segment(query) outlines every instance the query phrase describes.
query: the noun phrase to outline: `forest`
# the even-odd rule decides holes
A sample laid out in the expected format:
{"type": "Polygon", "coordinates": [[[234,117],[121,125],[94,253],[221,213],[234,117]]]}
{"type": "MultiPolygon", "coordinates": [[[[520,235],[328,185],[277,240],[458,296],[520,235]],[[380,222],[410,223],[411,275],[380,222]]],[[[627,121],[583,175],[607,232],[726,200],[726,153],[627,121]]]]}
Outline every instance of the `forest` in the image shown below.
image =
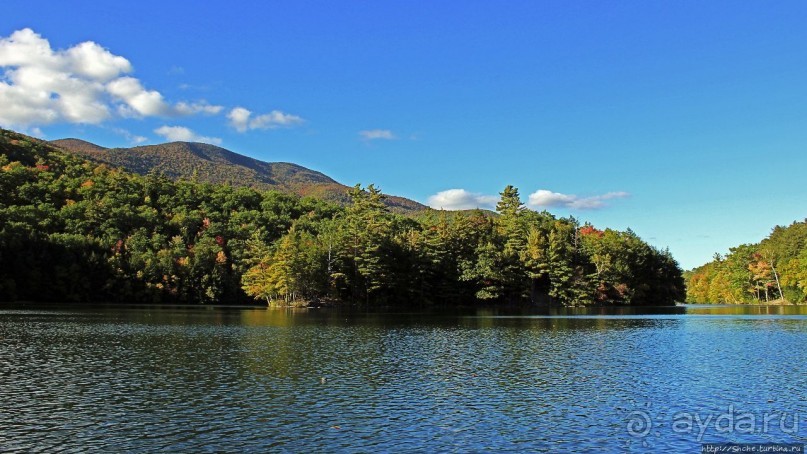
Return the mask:
{"type": "Polygon", "coordinates": [[[773,302],[799,304],[807,303],[807,220],[800,222],[795,222],[788,227],[776,226],[769,236],[757,244],[746,244],[731,248],[728,254],[716,254],[712,261],[685,274],[687,285],[687,302],[698,303],[756,304],[773,302]]]}
{"type": "Polygon", "coordinates": [[[46,143],[11,131],[0,130],[0,301],[232,304],[346,304],[383,306],[501,304],[574,305],[596,304],[669,305],[686,297],[682,271],[669,252],[649,246],[632,231],[601,230],[578,221],[524,208],[517,188],[505,187],[495,213],[479,210],[455,212],[428,210],[406,216],[390,212],[378,187],[357,185],[349,190],[349,202],[342,206],[309,197],[184,179],[174,181],[155,173],[142,176],[81,158],[46,143]]]}

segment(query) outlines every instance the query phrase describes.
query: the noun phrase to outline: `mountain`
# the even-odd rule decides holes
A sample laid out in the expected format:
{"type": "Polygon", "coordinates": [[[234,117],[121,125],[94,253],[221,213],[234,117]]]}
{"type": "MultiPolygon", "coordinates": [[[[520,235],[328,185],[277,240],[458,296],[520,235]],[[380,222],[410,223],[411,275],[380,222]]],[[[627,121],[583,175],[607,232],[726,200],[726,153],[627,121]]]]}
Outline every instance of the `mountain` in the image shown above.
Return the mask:
{"type": "MultiPolygon", "coordinates": [[[[341,184],[324,174],[295,164],[282,162],[266,162],[251,158],[214,145],[189,142],[177,142],[128,148],[107,148],[75,138],[68,138],[51,141],[53,145],[96,162],[103,163],[143,175],[156,172],[173,179],[194,178],[202,182],[252,187],[257,189],[274,190],[322,199],[343,204],[348,201],[347,192],[349,187],[341,184]]],[[[427,210],[426,206],[412,200],[395,196],[387,196],[386,203],[392,211],[400,213],[411,213],[427,210]]]]}
{"type": "MultiPolygon", "coordinates": [[[[524,209],[517,189],[509,185],[501,194],[501,213],[492,218],[479,210],[469,213],[428,210],[407,218],[384,211],[378,190],[354,191],[360,202],[348,208],[277,192],[145,177],[87,159],[43,141],[0,128],[0,301],[240,304],[257,300],[282,304],[339,303],[382,307],[498,303],[585,305],[590,304],[671,305],[683,298],[682,272],[669,252],[652,248],[631,231],[599,230],[590,225],[581,226],[574,218],[557,218],[549,213],[524,209]],[[518,251],[504,246],[520,243],[518,251]]],[[[295,174],[337,185],[323,175],[293,166],[271,166],[209,146],[176,144],[174,152],[184,157],[183,164],[195,159],[264,178],[263,185],[279,174],[292,186],[295,174]]],[[[71,142],[86,153],[105,155],[117,153],[80,142],[71,142]]]]}
{"type": "Polygon", "coordinates": [[[83,140],[72,138],[62,139],[49,142],[61,148],[69,150],[77,154],[87,155],[93,153],[101,152],[108,149],[106,148],[83,140]]]}

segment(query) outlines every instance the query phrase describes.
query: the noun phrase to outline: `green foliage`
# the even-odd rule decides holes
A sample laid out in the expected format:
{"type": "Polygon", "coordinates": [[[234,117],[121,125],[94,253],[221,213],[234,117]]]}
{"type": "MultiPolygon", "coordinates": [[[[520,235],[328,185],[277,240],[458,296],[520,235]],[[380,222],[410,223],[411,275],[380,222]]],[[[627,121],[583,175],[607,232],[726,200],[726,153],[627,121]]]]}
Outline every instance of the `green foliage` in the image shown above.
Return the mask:
{"type": "Polygon", "coordinates": [[[794,223],[787,227],[776,226],[768,237],[758,244],[746,244],[733,248],[724,256],[716,254],[714,260],[687,273],[687,301],[694,303],[754,304],[782,300],[797,304],[807,303],[807,221],[794,223]]]}
{"type": "MultiPolygon", "coordinates": [[[[471,304],[475,302],[554,304],[670,304],[682,297],[681,271],[667,251],[656,251],[631,232],[600,231],[575,221],[525,209],[515,187],[504,188],[496,214],[477,210],[465,212],[425,211],[415,220],[394,213],[378,187],[357,185],[345,193],[346,207],[281,192],[185,180],[173,181],[155,171],[142,176],[82,160],[40,141],[7,131],[0,132],[0,300],[100,301],[221,304],[259,301],[305,302],[323,299],[365,304],[471,304]]],[[[807,287],[807,256],[772,243],[761,256],[788,270],[784,288],[803,293],[807,287]]],[[[181,152],[190,151],[211,160],[236,158],[217,148],[193,144],[173,144],[181,152]]],[[[749,279],[758,286],[769,278],[773,268],[756,267],[749,279]]],[[[112,153],[88,144],[72,143],[85,148],[84,154],[112,153]]],[[[283,178],[294,180],[294,168],[283,178]]],[[[260,165],[248,160],[246,167],[260,165]]],[[[737,270],[726,267],[728,275],[737,270]]]]}
{"type": "Polygon", "coordinates": [[[252,242],[249,255],[253,256],[255,264],[245,272],[242,279],[244,292],[258,299],[273,300],[283,300],[288,303],[300,299],[306,300],[325,295],[328,281],[325,271],[326,262],[322,246],[313,234],[293,228],[276,243],[273,251],[258,240],[252,242]]]}
{"type": "Polygon", "coordinates": [[[2,131],[0,140],[0,299],[36,300],[227,303],[244,303],[250,300],[241,288],[241,277],[246,269],[247,243],[252,237],[269,246],[280,238],[299,219],[317,219],[331,216],[336,207],[286,194],[183,181],[174,182],[154,173],[143,177],[82,160],[43,143],[12,132],[2,131]]]}

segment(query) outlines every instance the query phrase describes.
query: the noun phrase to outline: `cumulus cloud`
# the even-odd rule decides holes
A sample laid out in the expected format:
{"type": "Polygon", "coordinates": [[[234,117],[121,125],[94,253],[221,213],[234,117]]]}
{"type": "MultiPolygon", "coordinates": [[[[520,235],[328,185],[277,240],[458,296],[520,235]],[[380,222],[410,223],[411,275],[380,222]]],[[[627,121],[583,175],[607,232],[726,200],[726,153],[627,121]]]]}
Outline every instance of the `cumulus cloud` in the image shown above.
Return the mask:
{"type": "MultiPolygon", "coordinates": [[[[64,52],[70,65],[69,70],[78,75],[97,80],[102,82],[110,80],[122,73],[128,73],[132,71],[131,63],[124,57],[114,55],[96,43],[88,41],[79,44],[71,48],[64,52]]],[[[33,33],[30,29],[26,29],[22,31],[33,33]]],[[[49,47],[46,40],[43,40],[45,44],[49,47]]]]}
{"type": "Polygon", "coordinates": [[[71,52],[54,52],[47,41],[28,28],[14,32],[10,37],[0,39],[0,67],[3,71],[0,80],[0,125],[28,127],[61,121],[97,123],[109,117],[109,110],[106,104],[97,100],[104,92],[103,82],[111,75],[119,73],[127,64],[100,53],[93,46],[82,46],[71,52]],[[89,66],[79,74],[72,75],[74,69],[94,56],[98,57],[97,64],[89,66]],[[94,75],[88,78],[86,74],[94,75]]]}
{"type": "Polygon", "coordinates": [[[171,112],[171,107],[164,100],[162,96],[159,92],[152,90],[146,90],[137,79],[130,77],[121,77],[108,83],[106,87],[108,92],[114,97],[124,102],[119,105],[118,111],[124,116],[155,116],[166,115],[171,112]]]}
{"type": "Polygon", "coordinates": [[[206,137],[198,135],[190,129],[182,126],[168,126],[166,125],[154,130],[156,134],[170,141],[196,142],[200,142],[217,145],[221,144],[221,139],[213,137],[206,137]]]}
{"type": "Polygon", "coordinates": [[[586,197],[579,196],[554,192],[544,189],[540,189],[529,195],[528,199],[527,206],[535,209],[553,207],[563,207],[573,209],[583,210],[598,209],[606,206],[608,200],[625,198],[630,195],[626,192],[610,192],[605,194],[586,197]]]}
{"type": "Polygon", "coordinates": [[[124,57],[115,55],[98,44],[90,41],[84,42],[63,50],[52,50],[49,41],[28,28],[13,32],[9,37],[0,38],[0,125],[20,128],[57,123],[99,124],[116,116],[128,117],[169,116],[219,113],[224,107],[211,105],[205,102],[169,104],[158,91],[145,88],[139,79],[126,75],[133,70],[131,63],[124,57]]]}
{"type": "Polygon", "coordinates": [[[276,110],[270,112],[270,113],[254,116],[250,110],[242,107],[234,107],[227,115],[230,125],[235,128],[238,132],[245,132],[249,130],[260,129],[272,129],[295,126],[303,123],[304,121],[301,117],[276,110]]]}
{"type": "Polygon", "coordinates": [[[250,111],[242,107],[236,107],[228,113],[227,117],[230,121],[231,126],[240,132],[245,132],[249,127],[249,119],[251,115],[250,111]]]}
{"type": "Polygon", "coordinates": [[[359,131],[359,136],[364,140],[393,140],[397,139],[396,135],[392,131],[388,130],[380,129],[374,129],[372,130],[365,130],[359,131]]]}
{"type": "Polygon", "coordinates": [[[498,200],[498,196],[492,196],[475,193],[472,193],[464,189],[449,189],[437,193],[428,198],[427,203],[430,207],[437,209],[454,210],[462,210],[478,208],[491,209],[495,206],[498,200]]]}

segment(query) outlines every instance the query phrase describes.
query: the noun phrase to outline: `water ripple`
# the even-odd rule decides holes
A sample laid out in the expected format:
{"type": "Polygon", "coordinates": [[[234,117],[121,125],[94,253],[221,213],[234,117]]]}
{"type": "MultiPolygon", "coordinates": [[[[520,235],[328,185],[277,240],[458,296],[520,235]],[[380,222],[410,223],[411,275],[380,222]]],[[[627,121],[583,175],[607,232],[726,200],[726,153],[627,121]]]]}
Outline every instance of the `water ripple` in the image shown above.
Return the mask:
{"type": "MultiPolygon", "coordinates": [[[[638,448],[691,449],[701,446],[697,433],[674,432],[671,427],[675,414],[721,415],[731,409],[756,415],[773,412],[807,415],[802,395],[807,386],[803,368],[807,361],[807,320],[799,316],[760,317],[688,315],[605,317],[487,317],[309,312],[141,308],[128,310],[0,311],[0,451],[200,451],[246,452],[277,451],[515,451],[578,449],[613,451],[638,448]],[[626,431],[626,417],[637,410],[651,417],[653,429],[638,439],[626,431]]],[[[763,433],[747,434],[706,430],[703,441],[805,441],[805,428],[794,433],[777,426],[763,433]]]]}

